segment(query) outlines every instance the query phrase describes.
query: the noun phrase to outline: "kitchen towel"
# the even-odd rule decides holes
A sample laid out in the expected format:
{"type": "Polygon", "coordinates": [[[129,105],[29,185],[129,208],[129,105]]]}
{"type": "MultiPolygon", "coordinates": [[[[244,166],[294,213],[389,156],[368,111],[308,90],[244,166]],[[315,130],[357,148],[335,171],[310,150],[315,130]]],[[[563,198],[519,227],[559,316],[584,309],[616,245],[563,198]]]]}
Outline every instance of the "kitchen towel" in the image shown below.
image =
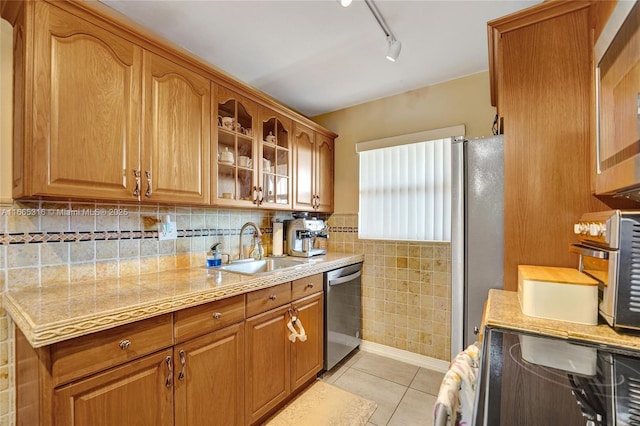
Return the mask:
{"type": "Polygon", "coordinates": [[[288,329],[292,332],[289,336],[289,340],[294,343],[298,338],[302,342],[307,341],[307,336],[305,331],[300,320],[294,315],[289,321],[287,325],[288,329]],[[295,326],[298,326],[297,331],[295,326]]]}
{"type": "Polygon", "coordinates": [[[283,223],[281,222],[274,221],[272,227],[272,233],[273,237],[272,246],[272,254],[275,256],[283,256],[283,223]]]}
{"type": "Polygon", "coordinates": [[[470,424],[472,420],[474,403],[477,381],[477,375],[479,367],[479,349],[478,342],[476,342],[457,355],[451,363],[449,369],[445,375],[441,385],[436,403],[434,409],[434,426],[446,425],[465,426],[470,424]]]}

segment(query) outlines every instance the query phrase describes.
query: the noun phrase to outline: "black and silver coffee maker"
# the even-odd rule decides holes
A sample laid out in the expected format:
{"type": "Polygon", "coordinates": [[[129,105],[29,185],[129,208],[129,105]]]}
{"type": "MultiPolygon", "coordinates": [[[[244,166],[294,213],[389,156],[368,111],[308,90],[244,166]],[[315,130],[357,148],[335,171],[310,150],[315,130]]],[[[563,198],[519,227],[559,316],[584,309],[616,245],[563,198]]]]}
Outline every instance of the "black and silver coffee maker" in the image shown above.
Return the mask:
{"type": "Polygon", "coordinates": [[[319,248],[325,244],[319,244],[319,239],[324,239],[328,238],[328,234],[326,230],[326,226],[324,220],[318,219],[314,219],[298,218],[284,221],[284,231],[285,235],[286,251],[288,255],[299,257],[308,257],[326,254],[326,248],[319,248]]]}

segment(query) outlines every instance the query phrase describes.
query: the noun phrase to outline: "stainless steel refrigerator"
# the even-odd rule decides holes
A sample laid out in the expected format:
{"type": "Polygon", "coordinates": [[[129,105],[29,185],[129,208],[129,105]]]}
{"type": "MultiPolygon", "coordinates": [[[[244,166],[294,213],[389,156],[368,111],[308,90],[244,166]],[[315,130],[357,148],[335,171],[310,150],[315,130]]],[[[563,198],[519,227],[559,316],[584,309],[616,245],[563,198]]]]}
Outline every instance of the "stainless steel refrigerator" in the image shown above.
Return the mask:
{"type": "Polygon", "coordinates": [[[482,317],[484,303],[491,288],[503,288],[504,216],[504,173],[503,136],[454,141],[452,145],[452,193],[451,206],[452,210],[451,255],[452,302],[451,311],[451,359],[469,345],[476,341],[482,317]]]}

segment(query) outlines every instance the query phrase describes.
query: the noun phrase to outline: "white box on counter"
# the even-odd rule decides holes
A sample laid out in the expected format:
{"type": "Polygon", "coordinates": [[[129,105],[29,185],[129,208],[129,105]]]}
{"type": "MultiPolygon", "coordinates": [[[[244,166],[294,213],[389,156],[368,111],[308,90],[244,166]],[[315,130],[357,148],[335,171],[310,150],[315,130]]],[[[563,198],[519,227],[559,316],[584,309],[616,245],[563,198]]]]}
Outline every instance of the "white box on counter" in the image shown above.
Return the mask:
{"type": "Polygon", "coordinates": [[[524,265],[518,265],[518,296],[523,314],[534,317],[591,325],[596,325],[598,321],[598,282],[580,271],[571,268],[524,265]]]}

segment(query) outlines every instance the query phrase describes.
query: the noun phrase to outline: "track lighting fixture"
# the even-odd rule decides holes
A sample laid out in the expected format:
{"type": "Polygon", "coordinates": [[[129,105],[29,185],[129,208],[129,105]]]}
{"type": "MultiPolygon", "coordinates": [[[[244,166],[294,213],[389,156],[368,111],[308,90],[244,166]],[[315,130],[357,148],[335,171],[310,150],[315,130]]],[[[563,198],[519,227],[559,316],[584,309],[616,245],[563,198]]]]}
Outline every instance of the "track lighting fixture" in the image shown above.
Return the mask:
{"type": "Polygon", "coordinates": [[[401,46],[401,42],[395,38],[378,9],[373,0],[364,0],[369,9],[385,34],[388,45],[388,49],[386,57],[389,61],[395,62],[400,54],[401,46]]]}

